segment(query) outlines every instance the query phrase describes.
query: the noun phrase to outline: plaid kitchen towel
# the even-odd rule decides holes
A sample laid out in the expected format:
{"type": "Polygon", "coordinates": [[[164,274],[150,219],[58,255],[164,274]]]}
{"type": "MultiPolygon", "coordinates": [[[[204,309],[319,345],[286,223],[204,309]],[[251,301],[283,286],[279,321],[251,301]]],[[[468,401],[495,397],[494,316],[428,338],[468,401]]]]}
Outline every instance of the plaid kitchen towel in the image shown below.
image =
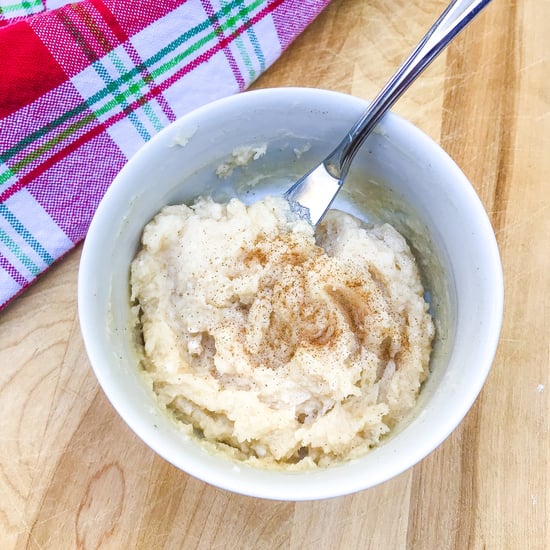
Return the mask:
{"type": "Polygon", "coordinates": [[[330,0],[87,0],[70,4],[63,0],[0,0],[0,247],[0,309],[84,237],[96,207],[113,178],[134,152],[164,126],[193,108],[220,97],[242,91],[269,66],[327,4],[330,0]]]}

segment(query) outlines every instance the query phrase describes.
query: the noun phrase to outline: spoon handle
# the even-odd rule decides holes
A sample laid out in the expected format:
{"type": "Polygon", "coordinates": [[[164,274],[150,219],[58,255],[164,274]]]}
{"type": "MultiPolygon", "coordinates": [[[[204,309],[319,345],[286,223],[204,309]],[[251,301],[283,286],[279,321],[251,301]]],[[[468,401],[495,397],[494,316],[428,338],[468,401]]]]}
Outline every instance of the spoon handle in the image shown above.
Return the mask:
{"type": "Polygon", "coordinates": [[[332,175],[341,179],[345,178],[354,157],[358,150],[383,116],[394,104],[424,70],[448,44],[491,0],[453,0],[408,57],[398,69],[337,147],[324,161],[327,169],[332,175]]]}
{"type": "Polygon", "coordinates": [[[349,170],[352,160],[361,146],[383,116],[430,63],[465,26],[488,4],[491,0],[452,0],[448,6],[415,48],[394,74],[336,148],[318,165],[288,189],[285,195],[294,210],[315,225],[321,220],[338,192],[349,170]]]}

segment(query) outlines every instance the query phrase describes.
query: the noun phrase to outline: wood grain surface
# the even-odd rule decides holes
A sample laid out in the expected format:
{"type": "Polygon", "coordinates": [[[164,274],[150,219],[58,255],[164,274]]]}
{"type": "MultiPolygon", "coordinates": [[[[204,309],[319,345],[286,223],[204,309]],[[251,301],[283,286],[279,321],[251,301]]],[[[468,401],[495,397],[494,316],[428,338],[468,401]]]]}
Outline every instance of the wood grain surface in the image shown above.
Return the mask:
{"type": "MultiPolygon", "coordinates": [[[[488,211],[499,242],[505,274],[505,320],[496,360],[482,393],[462,424],[437,450],[411,470],[375,488],[351,496],[315,502],[290,503],[265,501],[231,494],[205,484],[173,468],[142,444],[118,417],[97,385],[84,351],[77,318],[76,285],[80,247],[70,253],[0,315],[0,549],[130,548],[389,549],[550,549],[550,190],[550,2],[546,0],[494,0],[397,104],[395,109],[443,145],[472,181],[488,211]]],[[[370,100],[447,3],[440,0],[335,0],[253,87],[297,85],[334,89],[370,100]]]]}

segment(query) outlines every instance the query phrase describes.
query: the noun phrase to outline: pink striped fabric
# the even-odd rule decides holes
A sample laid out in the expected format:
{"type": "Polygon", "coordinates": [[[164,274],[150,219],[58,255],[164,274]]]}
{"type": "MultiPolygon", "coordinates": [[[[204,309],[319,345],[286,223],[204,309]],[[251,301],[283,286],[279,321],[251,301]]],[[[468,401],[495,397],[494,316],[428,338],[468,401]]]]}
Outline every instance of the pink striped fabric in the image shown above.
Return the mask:
{"type": "Polygon", "coordinates": [[[3,60],[0,72],[0,309],[32,283],[49,266],[83,239],[98,203],[116,174],[137,149],[171,121],[206,102],[244,90],[267,69],[325,6],[329,0],[127,0],[87,0],[70,4],[63,0],[0,0],[0,50],[3,60]]]}

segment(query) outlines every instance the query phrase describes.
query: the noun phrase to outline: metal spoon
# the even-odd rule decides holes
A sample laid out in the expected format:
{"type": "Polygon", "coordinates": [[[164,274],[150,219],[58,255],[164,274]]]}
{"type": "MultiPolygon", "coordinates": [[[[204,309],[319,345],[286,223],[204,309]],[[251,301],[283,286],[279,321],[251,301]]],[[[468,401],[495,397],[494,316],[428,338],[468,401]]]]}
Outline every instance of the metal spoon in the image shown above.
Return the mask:
{"type": "Polygon", "coordinates": [[[318,224],[332,203],[344,182],[353,159],[361,146],[383,116],[431,62],[446,46],[491,0],[453,0],[408,57],[399,68],[335,149],[320,163],[289,188],[284,195],[294,211],[314,225],[318,224]]]}

